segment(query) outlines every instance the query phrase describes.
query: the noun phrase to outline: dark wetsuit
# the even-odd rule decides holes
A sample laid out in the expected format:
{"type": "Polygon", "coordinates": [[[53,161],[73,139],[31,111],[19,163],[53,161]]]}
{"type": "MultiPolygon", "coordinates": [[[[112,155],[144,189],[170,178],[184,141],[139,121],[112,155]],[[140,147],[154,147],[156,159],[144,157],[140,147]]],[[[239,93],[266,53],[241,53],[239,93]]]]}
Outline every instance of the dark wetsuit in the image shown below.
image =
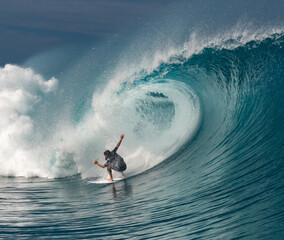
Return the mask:
{"type": "Polygon", "coordinates": [[[125,171],[127,167],[125,163],[123,158],[119,155],[116,152],[118,148],[117,147],[112,151],[111,151],[109,156],[104,165],[104,167],[110,166],[109,167],[112,169],[116,171],[121,172],[125,171]]]}

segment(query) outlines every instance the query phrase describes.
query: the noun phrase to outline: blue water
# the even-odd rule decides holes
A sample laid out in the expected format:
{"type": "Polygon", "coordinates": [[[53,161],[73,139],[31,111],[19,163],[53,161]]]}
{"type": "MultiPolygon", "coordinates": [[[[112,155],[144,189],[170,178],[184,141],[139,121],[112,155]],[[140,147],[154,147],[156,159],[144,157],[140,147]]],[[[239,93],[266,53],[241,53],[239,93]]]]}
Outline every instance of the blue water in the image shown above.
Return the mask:
{"type": "MultiPolygon", "coordinates": [[[[0,70],[5,74],[0,83],[4,86],[11,102],[1,101],[3,123],[0,127],[1,150],[0,237],[4,239],[152,239],[284,239],[284,150],[284,84],[284,30],[280,27],[275,29],[237,30],[208,37],[188,32],[188,39],[175,45],[167,44],[147,48],[147,44],[131,40],[129,46],[118,50],[117,43],[104,48],[93,46],[70,63],[56,51],[29,59],[21,66],[6,66],[0,70]],[[124,158],[128,166],[126,179],[113,184],[96,184],[90,182],[107,178],[107,172],[92,165],[93,158],[103,163],[102,151],[115,146],[121,133],[126,133],[119,152],[124,158]],[[62,69],[50,61],[54,57],[63,58],[62,69]],[[9,68],[11,81],[16,80],[12,88],[6,81],[9,68]],[[35,74],[40,74],[42,80],[36,80],[35,74]],[[56,81],[50,80],[54,74],[56,81]],[[24,95],[15,95],[22,91],[24,95]],[[49,81],[49,85],[42,86],[49,81]]],[[[0,94],[5,97],[3,90],[0,94]]]]}

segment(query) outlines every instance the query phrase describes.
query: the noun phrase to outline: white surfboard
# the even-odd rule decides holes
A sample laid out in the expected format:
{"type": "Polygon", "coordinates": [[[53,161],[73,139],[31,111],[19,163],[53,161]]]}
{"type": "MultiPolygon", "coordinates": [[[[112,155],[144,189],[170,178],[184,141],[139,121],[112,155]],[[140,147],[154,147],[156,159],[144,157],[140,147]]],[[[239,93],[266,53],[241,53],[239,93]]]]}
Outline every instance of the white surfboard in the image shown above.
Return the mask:
{"type": "Polygon", "coordinates": [[[109,181],[105,179],[101,179],[90,181],[88,181],[88,183],[103,184],[111,184],[122,180],[126,178],[114,178],[113,181],[109,181]]]}

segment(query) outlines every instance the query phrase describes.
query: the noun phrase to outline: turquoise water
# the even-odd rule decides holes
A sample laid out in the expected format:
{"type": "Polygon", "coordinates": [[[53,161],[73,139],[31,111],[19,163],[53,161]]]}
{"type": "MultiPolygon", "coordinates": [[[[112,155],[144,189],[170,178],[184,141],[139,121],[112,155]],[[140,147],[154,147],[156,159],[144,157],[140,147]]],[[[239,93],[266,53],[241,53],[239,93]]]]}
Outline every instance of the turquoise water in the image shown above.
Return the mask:
{"type": "Polygon", "coordinates": [[[1,148],[0,237],[4,239],[211,239],[283,239],[284,154],[283,150],[284,142],[284,89],[283,85],[284,67],[284,43],[283,28],[229,31],[223,34],[207,37],[193,33],[188,34],[187,40],[175,45],[148,46],[133,40],[128,47],[117,50],[117,42],[105,49],[91,48],[69,67],[58,71],[58,66],[47,60],[47,56],[56,57],[56,51],[29,59],[21,66],[7,65],[0,69],[2,75],[0,97],[2,119],[0,130],[1,148]],[[103,150],[115,147],[121,133],[125,133],[125,137],[118,151],[124,158],[128,166],[126,179],[113,184],[95,184],[90,181],[106,179],[107,172],[92,165],[93,158],[103,163],[103,150]]]}

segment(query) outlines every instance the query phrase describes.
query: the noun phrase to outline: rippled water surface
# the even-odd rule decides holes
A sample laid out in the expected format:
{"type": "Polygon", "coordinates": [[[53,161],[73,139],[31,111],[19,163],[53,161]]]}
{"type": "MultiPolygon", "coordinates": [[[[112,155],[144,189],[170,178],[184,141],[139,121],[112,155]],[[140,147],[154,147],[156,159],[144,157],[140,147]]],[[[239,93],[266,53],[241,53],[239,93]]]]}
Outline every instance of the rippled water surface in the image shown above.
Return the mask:
{"type": "Polygon", "coordinates": [[[280,24],[270,27],[243,27],[239,24],[229,30],[202,34],[195,29],[181,31],[186,37],[178,38],[177,34],[168,36],[164,27],[159,30],[165,34],[157,36],[151,27],[140,35],[136,32],[135,40],[129,40],[126,45],[119,44],[120,39],[104,48],[92,46],[87,54],[82,54],[59,74],[47,69],[54,69],[54,63],[46,61],[63,52],[46,53],[30,59],[20,66],[8,64],[0,68],[0,108],[1,112],[0,133],[0,201],[0,238],[7,239],[226,239],[284,239],[284,150],[284,84],[284,31],[280,24]],[[103,153],[105,149],[113,149],[122,133],[126,135],[117,153],[123,156],[127,164],[126,179],[110,184],[97,184],[93,182],[107,178],[107,172],[91,163],[95,159],[104,164],[103,153]]]}

